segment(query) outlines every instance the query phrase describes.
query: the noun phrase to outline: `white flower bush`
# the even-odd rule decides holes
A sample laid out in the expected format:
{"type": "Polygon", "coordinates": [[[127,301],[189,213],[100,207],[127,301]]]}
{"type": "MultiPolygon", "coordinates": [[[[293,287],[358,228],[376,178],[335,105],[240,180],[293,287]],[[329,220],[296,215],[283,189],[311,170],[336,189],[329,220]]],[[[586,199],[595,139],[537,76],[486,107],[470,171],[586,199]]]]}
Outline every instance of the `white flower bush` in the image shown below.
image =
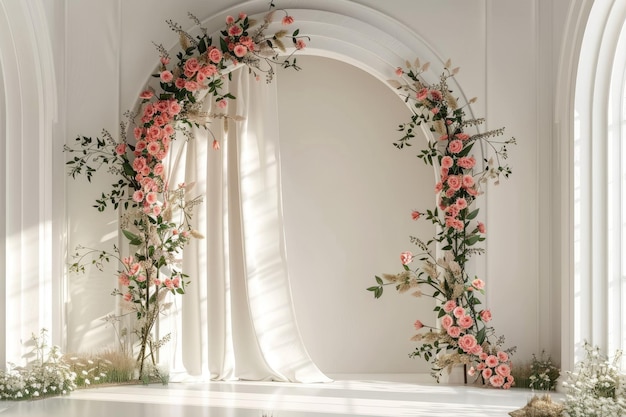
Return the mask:
{"type": "Polygon", "coordinates": [[[584,347],[586,354],[585,359],[578,363],[574,371],[568,373],[568,379],[563,386],[568,390],[565,402],[565,409],[568,416],[573,417],[621,417],[626,416],[626,375],[621,374],[617,365],[621,357],[622,351],[617,351],[612,361],[609,362],[608,358],[600,352],[599,347],[593,347],[585,341],[584,347]]]}

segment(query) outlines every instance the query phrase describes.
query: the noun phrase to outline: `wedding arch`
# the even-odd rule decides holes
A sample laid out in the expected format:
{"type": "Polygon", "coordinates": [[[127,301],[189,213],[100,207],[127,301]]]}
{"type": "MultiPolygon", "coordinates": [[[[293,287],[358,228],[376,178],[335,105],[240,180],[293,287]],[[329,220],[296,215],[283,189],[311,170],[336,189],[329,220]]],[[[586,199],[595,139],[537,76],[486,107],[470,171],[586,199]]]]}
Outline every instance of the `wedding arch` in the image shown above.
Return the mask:
{"type": "MultiPolygon", "coordinates": [[[[430,62],[434,68],[439,67],[443,70],[447,70],[447,65],[416,35],[382,14],[365,7],[358,7],[348,15],[340,13],[306,9],[290,9],[289,13],[297,20],[300,31],[315,40],[306,50],[307,54],[327,57],[346,62],[359,68],[385,83],[396,75],[399,67],[404,66],[407,57],[419,57],[422,62],[430,62]],[[393,29],[389,32],[384,31],[389,27],[393,29]],[[406,44],[397,40],[406,40],[406,44]],[[367,49],[362,46],[367,43],[367,49]]],[[[224,17],[231,14],[237,14],[239,10],[230,9],[205,21],[203,25],[213,29],[215,21],[223,22],[224,17]]],[[[429,83],[435,83],[438,77],[431,74],[439,71],[426,71],[425,65],[419,75],[429,83]]],[[[454,84],[454,79],[447,79],[448,83],[457,96],[462,94],[460,88],[454,84]]],[[[423,133],[432,140],[431,129],[426,126],[422,126],[423,133]]],[[[249,2],[246,7],[250,6],[248,10],[254,10],[254,5],[261,2],[249,2]]],[[[131,241],[137,240],[135,235],[124,233],[131,241]]],[[[435,169],[435,177],[438,177],[438,162],[432,164],[435,169]]],[[[289,304],[287,292],[285,305],[289,304]]],[[[291,326],[298,332],[294,322],[291,326]]],[[[340,8],[348,6],[343,3],[340,8]]]]}

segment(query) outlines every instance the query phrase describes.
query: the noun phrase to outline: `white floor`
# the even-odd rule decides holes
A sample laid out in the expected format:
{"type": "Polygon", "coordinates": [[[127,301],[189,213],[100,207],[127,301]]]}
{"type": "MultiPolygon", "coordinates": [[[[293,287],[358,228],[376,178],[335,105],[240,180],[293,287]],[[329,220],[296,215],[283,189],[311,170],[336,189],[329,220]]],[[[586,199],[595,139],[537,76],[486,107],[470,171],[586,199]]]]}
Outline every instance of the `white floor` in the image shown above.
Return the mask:
{"type": "MultiPolygon", "coordinates": [[[[506,417],[510,411],[523,407],[533,394],[530,390],[514,389],[506,391],[473,386],[378,381],[374,380],[339,380],[325,384],[296,384],[272,382],[213,382],[200,384],[174,383],[167,385],[142,385],[106,387],[77,390],[64,397],[56,397],[33,401],[11,402],[0,402],[0,416],[93,417],[182,417],[210,416],[215,417],[301,417],[306,416],[323,417],[346,416],[411,416],[506,417]]],[[[558,394],[553,394],[553,401],[562,400],[558,394]]]]}

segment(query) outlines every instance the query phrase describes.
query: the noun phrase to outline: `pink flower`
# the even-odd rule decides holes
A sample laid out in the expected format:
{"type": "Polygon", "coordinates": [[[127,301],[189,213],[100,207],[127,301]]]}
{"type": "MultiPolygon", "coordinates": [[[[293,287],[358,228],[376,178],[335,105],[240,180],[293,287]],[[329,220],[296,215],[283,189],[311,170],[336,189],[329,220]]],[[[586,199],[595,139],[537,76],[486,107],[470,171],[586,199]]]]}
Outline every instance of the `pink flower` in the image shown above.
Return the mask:
{"type": "Polygon", "coordinates": [[[145,198],[146,202],[151,205],[156,203],[157,201],[157,193],[155,192],[151,192],[147,194],[145,198]]]}
{"type": "Polygon", "coordinates": [[[402,76],[402,75],[404,72],[402,68],[401,67],[397,67],[399,68],[396,68],[395,73],[398,76],[402,76]]]}
{"type": "Polygon", "coordinates": [[[476,346],[471,349],[470,353],[474,355],[479,355],[483,352],[482,347],[482,346],[477,344],[476,346]]]}
{"type": "Polygon", "coordinates": [[[136,280],[139,282],[145,282],[147,278],[146,277],[145,275],[139,275],[136,280]]]}
{"type": "Polygon", "coordinates": [[[421,101],[425,100],[428,96],[428,90],[427,88],[423,88],[419,91],[418,91],[416,96],[417,100],[421,101]]]}
{"type": "Polygon", "coordinates": [[[459,306],[453,310],[453,313],[456,318],[462,317],[464,314],[465,316],[465,310],[463,307],[459,306]]]}
{"type": "Polygon", "coordinates": [[[159,151],[161,148],[160,144],[157,142],[150,142],[147,147],[148,153],[151,155],[156,155],[159,151]]]}
{"type": "Polygon", "coordinates": [[[476,370],[473,366],[467,371],[469,372],[467,372],[469,376],[474,376],[476,372],[476,370]]]}
{"type": "Polygon", "coordinates": [[[440,111],[441,110],[437,107],[435,107],[431,109],[431,113],[435,114],[435,115],[439,113],[440,111]]]}
{"type": "Polygon", "coordinates": [[[174,287],[171,279],[167,278],[164,281],[164,285],[169,289],[173,289],[174,287]]]}
{"type": "Polygon", "coordinates": [[[414,210],[411,212],[411,216],[412,220],[418,220],[420,218],[421,214],[419,211],[414,210]]]}
{"type": "Polygon", "coordinates": [[[161,176],[164,172],[164,168],[163,164],[159,163],[158,163],[154,166],[153,171],[153,173],[158,176],[161,176]]]}
{"type": "Polygon", "coordinates": [[[149,90],[145,90],[140,94],[140,98],[144,99],[148,99],[152,98],[154,94],[153,92],[149,90]]]}
{"type": "Polygon", "coordinates": [[[473,176],[469,175],[463,175],[462,182],[463,187],[466,188],[470,188],[474,186],[475,182],[473,176]]]}
{"type": "Polygon", "coordinates": [[[130,302],[132,299],[133,298],[131,293],[129,292],[124,294],[123,299],[128,302],[130,302]]]}
{"type": "Polygon", "coordinates": [[[193,92],[198,90],[199,86],[197,82],[193,81],[186,81],[185,84],[184,88],[188,91],[193,92]]]}
{"type": "Polygon", "coordinates": [[[441,192],[443,188],[443,184],[442,182],[438,182],[435,186],[435,193],[437,193],[441,192]]]}
{"type": "Polygon", "coordinates": [[[504,383],[504,379],[502,376],[498,375],[493,375],[489,380],[492,386],[497,387],[501,387],[504,383]]]}
{"type": "Polygon", "coordinates": [[[152,209],[152,213],[153,215],[158,217],[160,215],[162,210],[161,206],[157,205],[155,205],[152,209]]]}
{"type": "Polygon", "coordinates": [[[237,45],[236,45],[233,51],[236,56],[240,58],[244,56],[245,56],[248,51],[248,49],[246,46],[239,44],[237,45]]]}
{"type": "Polygon", "coordinates": [[[220,149],[220,145],[219,142],[215,139],[214,139],[212,144],[212,148],[215,150],[219,150],[220,149]]]}
{"type": "Polygon", "coordinates": [[[449,156],[444,156],[441,161],[441,167],[444,168],[450,168],[452,167],[454,163],[453,159],[449,156]]]}
{"type": "Polygon", "coordinates": [[[163,56],[161,56],[160,61],[163,65],[165,65],[169,64],[170,60],[169,57],[163,56]]]}
{"type": "Polygon", "coordinates": [[[217,48],[213,48],[209,51],[208,55],[208,59],[209,58],[211,62],[216,63],[216,64],[220,62],[223,57],[222,51],[217,48]]]}
{"type": "Polygon", "coordinates": [[[440,91],[436,90],[431,90],[430,93],[432,100],[437,101],[441,101],[443,97],[440,91]]]}
{"type": "Polygon", "coordinates": [[[460,327],[456,326],[449,326],[447,330],[448,335],[453,338],[457,338],[460,336],[461,332],[461,331],[460,327]]]}
{"type": "Polygon", "coordinates": [[[473,156],[469,157],[461,157],[457,162],[457,164],[461,167],[465,169],[469,169],[473,168],[476,162],[475,158],[473,156]]]}
{"type": "Polygon", "coordinates": [[[440,141],[445,141],[449,139],[449,136],[446,134],[442,135],[439,138],[440,141]]]}
{"type": "Polygon", "coordinates": [[[453,320],[451,316],[447,315],[446,315],[442,317],[441,322],[442,328],[447,329],[453,324],[453,320]]]}
{"type": "Polygon", "coordinates": [[[129,274],[132,276],[136,275],[140,272],[141,268],[141,265],[138,263],[133,263],[129,268],[129,274]]]}
{"type": "Polygon", "coordinates": [[[507,353],[502,351],[499,351],[497,354],[498,359],[502,362],[504,362],[508,361],[509,358],[507,353]]]}
{"type": "Polygon", "coordinates": [[[469,328],[473,325],[474,321],[469,315],[464,315],[460,317],[459,317],[457,321],[460,327],[464,329],[468,329],[469,328]]]}
{"type": "Polygon", "coordinates": [[[229,15],[229,16],[226,17],[226,23],[229,25],[233,23],[234,23],[235,20],[234,17],[233,17],[229,15]]]}
{"type": "Polygon", "coordinates": [[[177,288],[180,286],[180,278],[177,276],[173,278],[172,281],[174,287],[177,288]]]}
{"type": "Polygon", "coordinates": [[[413,256],[412,252],[408,251],[407,251],[400,253],[400,258],[401,262],[403,265],[407,265],[412,262],[413,258],[413,256]]]}
{"type": "Polygon", "coordinates": [[[464,352],[469,353],[473,347],[477,346],[477,341],[475,337],[473,335],[467,334],[460,337],[458,343],[461,348],[464,352]]]}
{"type": "Polygon", "coordinates": [[[462,182],[459,176],[453,175],[448,178],[446,182],[451,189],[457,191],[461,188],[462,184],[462,182]]]}
{"type": "Polygon", "coordinates": [[[472,281],[472,285],[475,289],[480,290],[484,288],[485,284],[483,280],[477,278],[472,281]]]}
{"type": "Polygon", "coordinates": [[[447,300],[443,307],[444,309],[444,311],[448,312],[448,313],[453,311],[457,306],[456,301],[454,300],[447,300]]]}
{"type": "Polygon", "coordinates": [[[121,273],[119,276],[118,280],[120,284],[124,286],[128,286],[130,284],[130,280],[128,276],[124,273],[121,273]]]}
{"type": "Polygon", "coordinates": [[[487,322],[488,322],[492,319],[492,315],[490,311],[491,310],[482,310],[480,314],[482,321],[487,322]]]}
{"type": "Polygon", "coordinates": [[[460,152],[463,148],[463,144],[461,140],[456,139],[451,141],[450,142],[448,148],[451,153],[456,154],[460,152]]]}
{"type": "Polygon", "coordinates": [[[452,228],[458,230],[463,230],[464,226],[464,222],[460,220],[455,218],[450,217],[446,217],[445,222],[446,227],[452,228]]]}
{"type": "Polygon", "coordinates": [[[483,352],[479,354],[479,358],[481,361],[485,361],[489,355],[485,352],[483,352]]]}
{"type": "Polygon", "coordinates": [[[477,227],[478,231],[482,234],[485,234],[486,230],[484,223],[480,222],[477,223],[477,227]]]}
{"type": "Polygon", "coordinates": [[[125,154],[126,150],[126,144],[124,143],[120,143],[115,147],[115,151],[117,155],[121,155],[125,154]]]}
{"type": "Polygon", "coordinates": [[[173,75],[170,71],[166,70],[160,73],[160,78],[162,82],[168,83],[172,81],[173,79],[173,75]]]}
{"type": "Polygon", "coordinates": [[[185,86],[185,79],[183,78],[177,78],[175,82],[175,86],[179,89],[183,89],[185,86]]]}
{"type": "Polygon", "coordinates": [[[218,107],[222,109],[226,108],[228,103],[227,104],[227,100],[223,99],[222,99],[217,102],[218,107]]]}
{"type": "Polygon", "coordinates": [[[131,255],[130,257],[125,257],[122,259],[122,263],[127,266],[132,265],[130,264],[134,263],[134,259],[131,255]]]}
{"type": "Polygon", "coordinates": [[[135,127],[133,133],[134,131],[134,135],[135,139],[140,139],[143,133],[143,129],[138,127],[135,127]]]}
{"type": "Polygon", "coordinates": [[[489,355],[485,360],[485,364],[489,367],[492,368],[496,367],[499,363],[499,361],[497,357],[493,355],[489,355]]]}
{"type": "Polygon", "coordinates": [[[289,25],[293,23],[294,22],[294,18],[292,16],[286,15],[288,16],[283,17],[282,22],[283,25],[289,25]]]}
{"type": "Polygon", "coordinates": [[[456,200],[455,204],[458,209],[461,210],[465,209],[467,206],[467,201],[466,199],[461,197],[456,200]]]}
{"type": "Polygon", "coordinates": [[[234,25],[228,29],[229,36],[237,36],[241,35],[243,31],[241,27],[234,25]]]}
{"type": "Polygon", "coordinates": [[[503,377],[507,377],[510,375],[511,371],[510,367],[506,364],[501,364],[497,366],[496,371],[497,374],[502,376],[503,377]]]}
{"type": "Polygon", "coordinates": [[[176,101],[172,100],[169,105],[169,109],[168,111],[171,116],[177,115],[181,110],[181,108],[180,104],[176,101]]]}
{"type": "Polygon", "coordinates": [[[444,167],[443,166],[440,170],[440,173],[442,181],[445,181],[447,178],[449,174],[449,169],[444,167]]]}
{"type": "Polygon", "coordinates": [[[481,371],[485,369],[485,364],[482,362],[480,363],[476,366],[476,369],[479,371],[481,371]]]}
{"type": "Polygon", "coordinates": [[[144,197],[144,193],[142,190],[138,190],[134,192],[132,197],[133,201],[137,202],[138,203],[143,201],[144,197]]]}
{"type": "Polygon", "coordinates": [[[301,50],[305,48],[306,47],[306,43],[301,39],[298,39],[296,43],[296,48],[297,50],[301,50]]]}
{"type": "Polygon", "coordinates": [[[424,327],[423,323],[419,320],[417,320],[416,322],[415,320],[414,326],[416,330],[419,330],[424,327]]]}
{"type": "Polygon", "coordinates": [[[468,134],[464,133],[458,133],[454,135],[456,136],[455,137],[460,140],[464,141],[468,139],[469,139],[470,136],[468,134]]]}
{"type": "Polygon", "coordinates": [[[484,379],[488,379],[493,375],[493,371],[489,368],[487,368],[482,371],[482,375],[484,379]]]}

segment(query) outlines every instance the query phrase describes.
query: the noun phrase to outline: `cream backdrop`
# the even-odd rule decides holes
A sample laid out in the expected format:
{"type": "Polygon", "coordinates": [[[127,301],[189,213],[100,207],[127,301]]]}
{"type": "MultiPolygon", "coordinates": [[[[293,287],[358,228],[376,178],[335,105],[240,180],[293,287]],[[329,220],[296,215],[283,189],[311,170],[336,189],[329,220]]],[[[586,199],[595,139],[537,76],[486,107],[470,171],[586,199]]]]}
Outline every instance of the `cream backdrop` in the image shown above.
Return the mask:
{"type": "MultiPolygon", "coordinates": [[[[392,143],[399,114],[404,111],[386,87],[345,64],[303,59],[303,74],[290,74],[292,84],[280,84],[281,112],[295,112],[302,121],[281,125],[285,194],[289,271],[292,276],[295,307],[303,339],[315,362],[327,373],[394,373],[426,371],[424,364],[407,360],[411,324],[422,312],[415,302],[393,294],[374,302],[364,290],[372,281],[372,275],[395,267],[398,250],[404,249],[415,224],[398,220],[418,203],[407,193],[421,186],[423,174],[409,172],[418,168],[410,156],[391,150],[378,153],[354,134],[373,118],[381,142],[392,143]],[[366,115],[375,104],[393,113],[387,121],[366,115]],[[329,138],[324,119],[334,118],[339,137],[329,138]],[[331,110],[342,106],[351,111],[344,117],[331,110]],[[343,89],[358,99],[351,102],[338,92],[343,89]],[[308,136],[296,135],[305,122],[308,136]],[[319,88],[311,92],[308,85],[323,82],[319,88]],[[318,70],[307,74],[307,63],[318,70]],[[325,116],[315,116],[320,106],[325,116]],[[377,167],[388,177],[383,181],[377,167]],[[332,193],[333,200],[321,199],[332,193]]],[[[551,228],[552,204],[552,94],[567,1],[498,0],[392,1],[315,1],[276,1],[277,6],[315,8],[351,13],[357,18],[368,6],[388,16],[389,26],[404,24],[420,36],[444,59],[449,57],[462,68],[458,80],[466,96],[480,98],[473,108],[477,115],[486,117],[491,128],[505,126],[508,134],[518,138],[519,145],[511,151],[512,179],[489,191],[484,213],[488,234],[487,252],[479,268],[487,283],[488,300],[497,330],[507,336],[507,343],[518,346],[520,360],[544,349],[558,356],[560,339],[560,298],[558,277],[552,255],[558,251],[551,228]]],[[[98,135],[102,127],[115,131],[121,113],[130,107],[156,64],[156,53],[151,41],[171,46],[177,40],[164,21],[169,18],[185,24],[189,10],[202,20],[240,2],[184,0],[156,2],[145,0],[109,2],[91,1],[57,2],[67,13],[50,13],[59,72],[64,75],[62,122],[68,142],[77,134],[98,135]]],[[[112,297],[107,296],[116,282],[111,271],[70,278],[66,310],[67,350],[92,350],[111,342],[112,332],[100,319],[114,308],[112,297]]],[[[81,244],[101,246],[117,242],[115,214],[101,214],[90,208],[101,187],[111,182],[105,179],[90,185],[82,182],[67,182],[68,247],[81,244]]],[[[240,3],[243,11],[248,4],[258,8],[259,2],[240,3]]]]}

